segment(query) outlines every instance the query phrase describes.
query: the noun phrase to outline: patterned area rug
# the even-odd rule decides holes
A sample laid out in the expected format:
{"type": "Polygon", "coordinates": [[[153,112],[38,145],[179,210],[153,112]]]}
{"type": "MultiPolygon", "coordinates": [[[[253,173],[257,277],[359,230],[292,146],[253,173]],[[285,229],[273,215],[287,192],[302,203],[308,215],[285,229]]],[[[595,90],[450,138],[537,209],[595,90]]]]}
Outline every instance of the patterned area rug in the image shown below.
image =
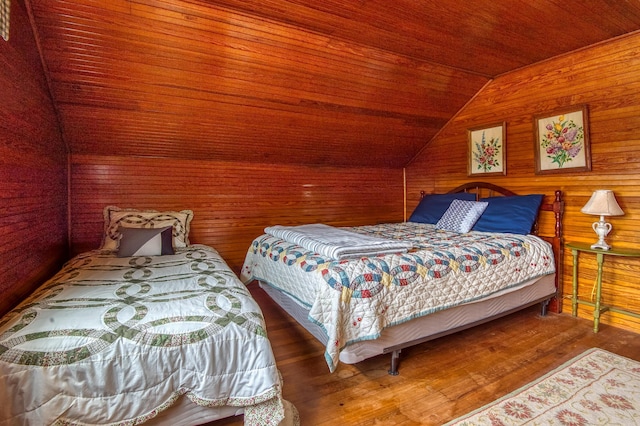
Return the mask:
{"type": "Polygon", "coordinates": [[[494,402],[447,424],[459,426],[484,425],[571,425],[575,426],[590,425],[640,425],[640,362],[635,361],[594,347],[537,380],[494,402]]]}
{"type": "Polygon", "coordinates": [[[280,422],[279,426],[300,426],[300,420],[298,411],[296,407],[292,403],[288,401],[283,399],[283,403],[285,411],[285,418],[280,422]]]}

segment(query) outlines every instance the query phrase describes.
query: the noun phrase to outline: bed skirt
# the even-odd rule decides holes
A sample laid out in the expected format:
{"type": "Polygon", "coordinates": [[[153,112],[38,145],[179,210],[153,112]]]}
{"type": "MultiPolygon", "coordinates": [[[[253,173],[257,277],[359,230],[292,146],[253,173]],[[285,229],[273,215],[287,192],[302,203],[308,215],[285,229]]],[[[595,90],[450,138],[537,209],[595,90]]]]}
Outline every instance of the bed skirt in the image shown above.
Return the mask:
{"type": "MultiPolygon", "coordinates": [[[[398,325],[384,329],[379,339],[356,342],[346,347],[340,353],[340,361],[349,364],[353,364],[374,356],[393,352],[403,346],[410,346],[409,342],[419,343],[420,340],[426,341],[488,321],[524,308],[555,296],[555,273],[528,281],[519,286],[504,290],[486,298],[420,317],[398,325]]],[[[272,299],[323,344],[327,344],[327,336],[318,325],[308,320],[309,310],[284,293],[264,283],[258,283],[272,299]]]]}

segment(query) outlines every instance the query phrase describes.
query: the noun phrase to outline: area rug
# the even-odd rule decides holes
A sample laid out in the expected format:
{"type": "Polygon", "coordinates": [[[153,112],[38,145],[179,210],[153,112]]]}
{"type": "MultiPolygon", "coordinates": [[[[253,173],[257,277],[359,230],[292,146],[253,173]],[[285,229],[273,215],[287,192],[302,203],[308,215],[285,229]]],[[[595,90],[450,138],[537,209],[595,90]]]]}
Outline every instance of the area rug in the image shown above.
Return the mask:
{"type": "Polygon", "coordinates": [[[494,402],[447,424],[459,426],[484,425],[576,425],[640,425],[640,362],[635,361],[594,347],[537,380],[494,402]]]}

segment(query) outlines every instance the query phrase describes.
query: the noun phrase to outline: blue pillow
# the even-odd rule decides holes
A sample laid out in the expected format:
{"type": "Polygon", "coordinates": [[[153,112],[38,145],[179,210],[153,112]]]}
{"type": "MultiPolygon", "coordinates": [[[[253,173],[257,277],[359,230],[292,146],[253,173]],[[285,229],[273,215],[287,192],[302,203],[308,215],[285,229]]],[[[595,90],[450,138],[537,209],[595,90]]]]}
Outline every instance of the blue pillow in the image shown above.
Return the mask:
{"type": "Polygon", "coordinates": [[[452,201],[456,199],[460,200],[475,201],[477,196],[473,193],[463,193],[443,194],[430,194],[424,196],[409,218],[409,222],[414,222],[432,224],[436,224],[449,207],[452,201]]]}
{"type": "Polygon", "coordinates": [[[521,196],[495,197],[484,198],[480,201],[485,201],[489,203],[483,214],[471,229],[475,231],[522,234],[523,235],[530,234],[544,196],[541,193],[521,196]]]}

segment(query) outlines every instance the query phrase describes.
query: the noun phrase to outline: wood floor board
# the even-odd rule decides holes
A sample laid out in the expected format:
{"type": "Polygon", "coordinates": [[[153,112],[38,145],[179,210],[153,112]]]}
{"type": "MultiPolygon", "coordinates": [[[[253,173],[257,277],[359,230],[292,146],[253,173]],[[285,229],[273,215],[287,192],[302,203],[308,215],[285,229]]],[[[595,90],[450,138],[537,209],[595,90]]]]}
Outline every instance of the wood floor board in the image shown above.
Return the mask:
{"type": "MultiPolygon", "coordinates": [[[[325,348],[285,313],[257,285],[250,285],[250,290],[262,308],[267,324],[267,330],[284,383],[284,397],[296,406],[300,414],[302,426],[347,425],[367,426],[390,425],[440,425],[505,395],[541,376],[589,348],[598,347],[640,361],[640,334],[602,324],[599,334],[592,333],[592,321],[573,317],[565,313],[540,316],[538,307],[533,307],[478,327],[402,350],[398,377],[388,375],[390,355],[380,356],[352,365],[340,364],[336,372],[330,374],[323,355],[325,348]]],[[[241,416],[214,422],[211,426],[238,426],[243,424],[241,416]]]]}

